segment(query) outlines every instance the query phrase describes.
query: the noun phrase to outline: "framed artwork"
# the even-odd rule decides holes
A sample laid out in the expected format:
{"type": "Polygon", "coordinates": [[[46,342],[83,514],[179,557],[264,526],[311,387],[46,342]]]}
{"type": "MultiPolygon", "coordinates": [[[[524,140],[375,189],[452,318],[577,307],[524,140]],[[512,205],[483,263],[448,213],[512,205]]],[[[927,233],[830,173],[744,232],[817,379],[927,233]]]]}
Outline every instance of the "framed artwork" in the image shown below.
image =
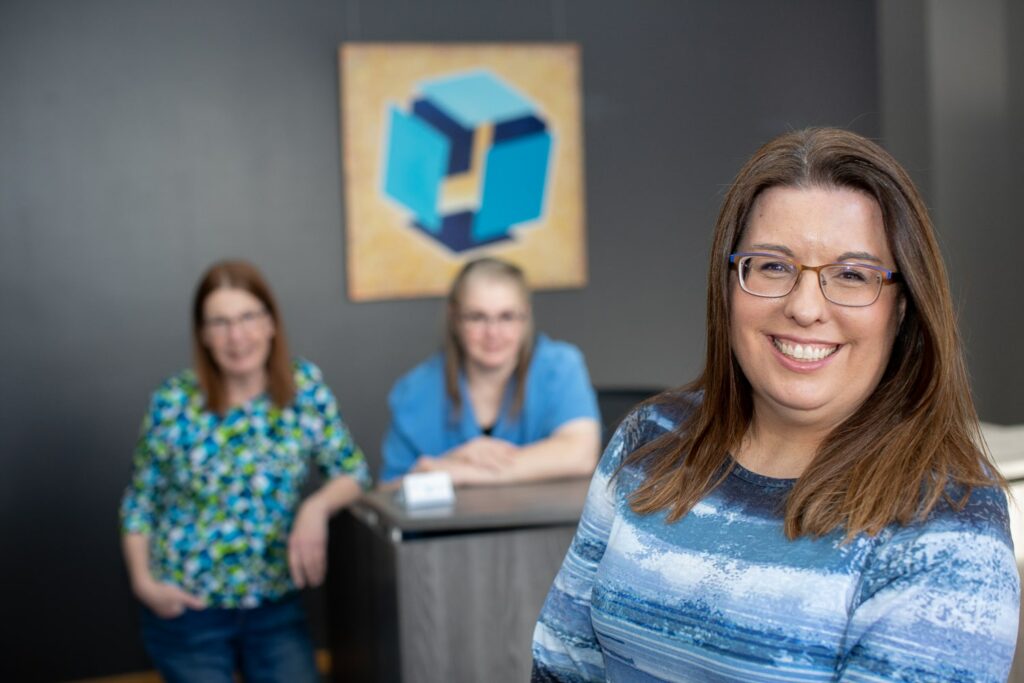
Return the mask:
{"type": "Polygon", "coordinates": [[[339,47],[339,64],[348,297],[357,302],[443,295],[463,262],[484,255],[498,256],[523,268],[533,289],[583,287],[587,277],[580,88],[580,50],[575,44],[463,44],[351,43],[339,47]]]}

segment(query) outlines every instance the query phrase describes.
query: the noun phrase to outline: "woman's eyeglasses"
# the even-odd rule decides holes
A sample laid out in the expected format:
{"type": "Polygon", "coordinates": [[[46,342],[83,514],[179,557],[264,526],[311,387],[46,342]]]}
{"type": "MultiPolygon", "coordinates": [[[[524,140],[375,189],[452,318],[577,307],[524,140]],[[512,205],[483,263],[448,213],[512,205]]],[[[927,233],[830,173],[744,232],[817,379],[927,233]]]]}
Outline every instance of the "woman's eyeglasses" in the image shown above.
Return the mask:
{"type": "Polygon", "coordinates": [[[504,311],[495,315],[491,315],[481,312],[468,312],[459,316],[460,322],[468,327],[481,329],[491,325],[501,328],[508,328],[523,322],[526,318],[526,314],[516,311],[504,311]]]}
{"type": "Polygon", "coordinates": [[[729,262],[737,268],[740,288],[751,295],[768,298],[784,297],[794,289],[803,271],[815,271],[822,295],[828,300],[842,306],[860,307],[872,305],[878,298],[883,285],[898,281],[898,272],[872,265],[845,263],[833,263],[816,266],[807,266],[777,255],[762,253],[734,253],[729,256],[729,262]]]}
{"type": "Polygon", "coordinates": [[[241,330],[246,332],[253,331],[259,323],[263,321],[268,312],[264,309],[244,312],[234,317],[215,316],[204,320],[204,327],[212,334],[218,336],[227,336],[231,327],[236,326],[241,330]]]}

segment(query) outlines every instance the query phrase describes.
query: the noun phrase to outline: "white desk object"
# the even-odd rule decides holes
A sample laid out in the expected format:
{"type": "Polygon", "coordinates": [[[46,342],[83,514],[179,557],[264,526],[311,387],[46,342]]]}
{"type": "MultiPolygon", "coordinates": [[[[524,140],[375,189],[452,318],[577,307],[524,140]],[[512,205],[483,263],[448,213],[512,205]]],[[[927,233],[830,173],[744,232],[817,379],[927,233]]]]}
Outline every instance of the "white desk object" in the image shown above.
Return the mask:
{"type": "Polygon", "coordinates": [[[455,502],[455,495],[451,477],[446,471],[415,473],[406,475],[403,479],[399,493],[399,502],[407,509],[430,507],[452,506],[455,502]]]}

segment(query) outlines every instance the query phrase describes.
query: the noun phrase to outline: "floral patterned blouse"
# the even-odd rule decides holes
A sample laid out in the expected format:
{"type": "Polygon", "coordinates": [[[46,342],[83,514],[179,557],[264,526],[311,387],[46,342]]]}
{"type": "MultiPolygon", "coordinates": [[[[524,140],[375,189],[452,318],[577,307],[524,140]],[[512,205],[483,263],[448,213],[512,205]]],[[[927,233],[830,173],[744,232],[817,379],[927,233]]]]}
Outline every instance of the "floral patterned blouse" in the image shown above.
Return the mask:
{"type": "Polygon", "coordinates": [[[287,541],[311,458],[327,478],[351,475],[365,488],[371,483],[364,457],[341,420],[333,393],[323,382],[319,368],[301,359],[295,363],[296,397],[293,404],[282,411],[265,394],[220,416],[207,410],[195,373],[188,369],[169,379],[154,393],[135,449],[133,478],[122,499],[121,514],[123,531],[147,535],[150,540],[150,565],[155,579],[175,584],[206,601],[209,606],[226,608],[253,607],[296,590],[288,572],[287,541]]]}

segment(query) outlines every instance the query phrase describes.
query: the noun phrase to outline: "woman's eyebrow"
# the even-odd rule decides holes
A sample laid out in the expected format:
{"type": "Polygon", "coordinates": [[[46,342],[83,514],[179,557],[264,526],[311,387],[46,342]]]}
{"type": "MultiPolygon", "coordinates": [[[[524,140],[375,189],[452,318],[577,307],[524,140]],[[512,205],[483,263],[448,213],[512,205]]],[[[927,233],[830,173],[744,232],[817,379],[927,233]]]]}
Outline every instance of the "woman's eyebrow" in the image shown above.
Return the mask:
{"type": "Polygon", "coordinates": [[[776,251],[784,254],[791,258],[794,258],[794,252],[786,246],[775,244],[760,243],[752,245],[752,249],[776,251]]]}
{"type": "Polygon", "coordinates": [[[882,263],[881,259],[867,252],[845,252],[838,257],[836,261],[857,260],[861,260],[872,261],[878,263],[882,263]]]}
{"type": "MultiPolygon", "coordinates": [[[[836,258],[836,262],[840,262],[848,260],[858,260],[869,261],[882,264],[882,260],[876,256],[868,252],[858,251],[849,251],[842,254],[836,258]]],[[[784,245],[765,243],[759,243],[751,246],[752,249],[774,251],[782,253],[791,258],[795,257],[794,251],[784,245]]]]}

